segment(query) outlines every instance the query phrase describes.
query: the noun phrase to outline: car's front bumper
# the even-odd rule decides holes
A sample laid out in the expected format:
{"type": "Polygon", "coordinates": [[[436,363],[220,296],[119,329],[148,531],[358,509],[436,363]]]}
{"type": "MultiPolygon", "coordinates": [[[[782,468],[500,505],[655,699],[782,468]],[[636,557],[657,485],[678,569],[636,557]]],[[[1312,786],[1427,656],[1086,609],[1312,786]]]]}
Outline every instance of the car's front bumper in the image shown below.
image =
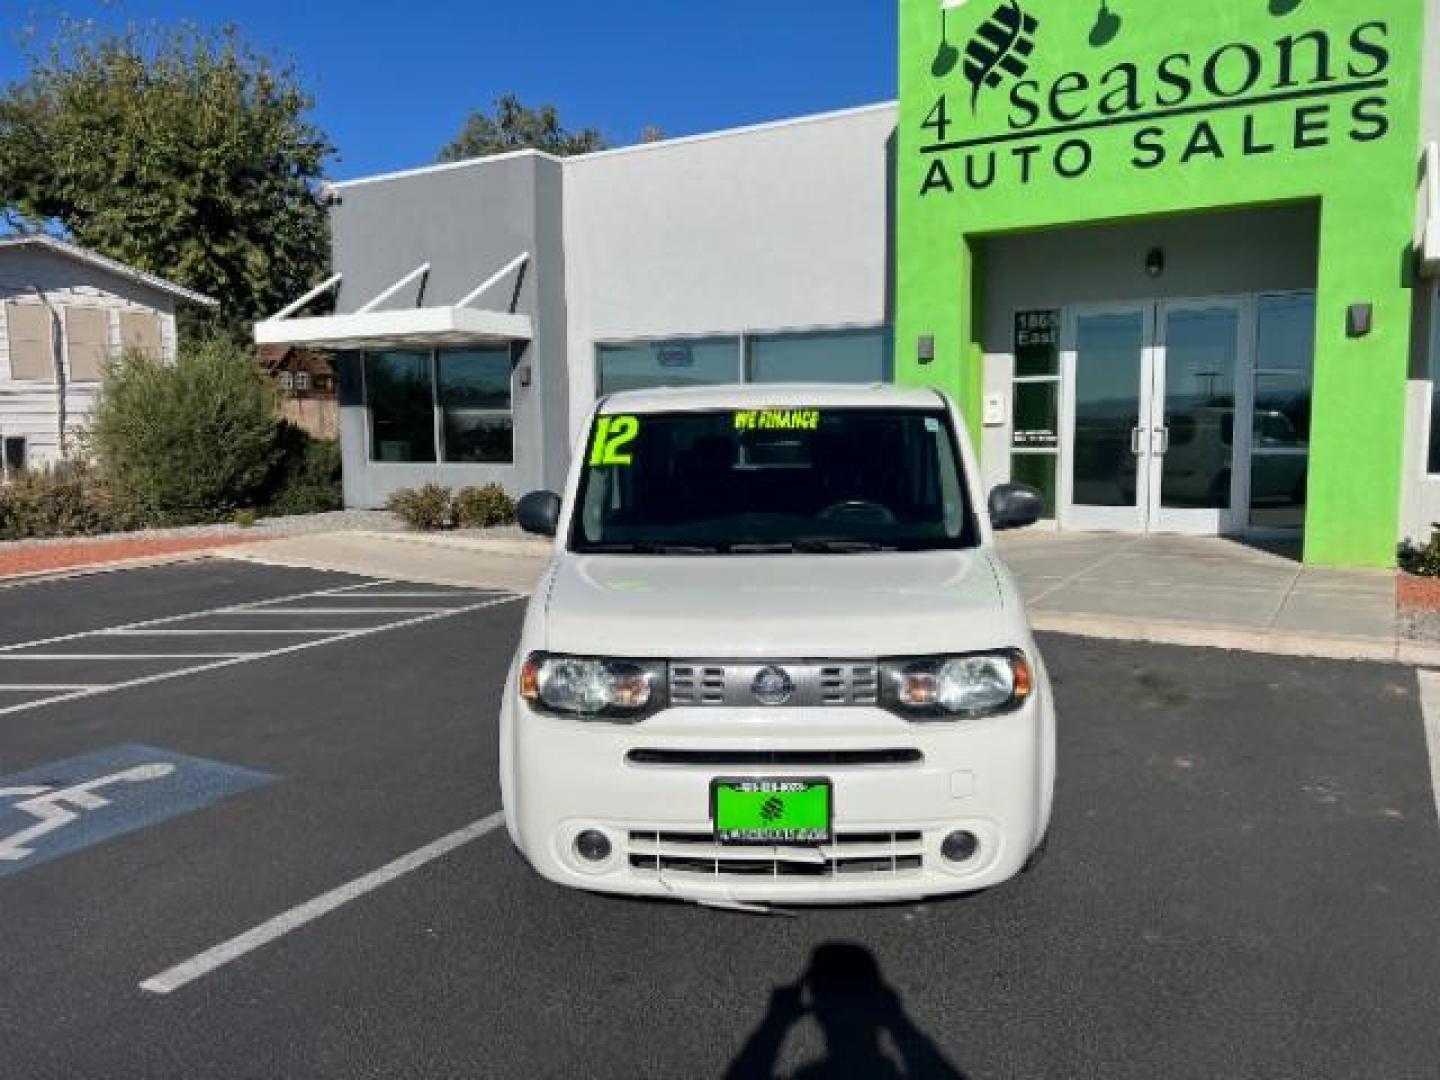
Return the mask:
{"type": "Polygon", "coordinates": [[[586,723],[540,715],[507,695],[505,793],[507,820],[514,841],[539,873],[557,883],[588,890],[726,904],[814,904],[894,901],[973,891],[998,884],[1017,874],[1043,836],[1048,820],[1054,765],[1054,726],[1048,691],[1044,684],[1021,711],[992,719],[919,725],[872,708],[741,710],[673,709],[634,726],[586,723]],[[834,784],[834,842],[819,849],[734,847],[714,844],[709,810],[710,784],[716,777],[829,778],[834,784]],[[584,830],[599,830],[611,841],[611,855],[601,863],[588,863],[575,852],[575,837],[584,830]],[[977,852],[964,863],[949,862],[940,852],[945,836],[960,829],[978,838],[977,852]],[[636,749],[669,755],[702,750],[716,759],[705,764],[638,764],[629,757],[636,749]],[[877,762],[821,761],[794,764],[785,754],[868,753],[877,762]],[[775,754],[772,764],[726,762],[725,754],[775,754]],[[896,750],[922,760],[898,764],[878,761],[896,750]]]}

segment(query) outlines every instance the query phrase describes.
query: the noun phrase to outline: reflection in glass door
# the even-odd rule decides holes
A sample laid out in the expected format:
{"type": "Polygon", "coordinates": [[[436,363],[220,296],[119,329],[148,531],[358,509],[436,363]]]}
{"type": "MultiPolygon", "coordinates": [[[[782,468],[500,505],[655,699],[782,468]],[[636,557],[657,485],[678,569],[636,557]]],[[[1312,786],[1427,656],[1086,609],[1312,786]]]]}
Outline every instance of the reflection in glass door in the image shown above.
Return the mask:
{"type": "Polygon", "coordinates": [[[1147,466],[1151,469],[1153,499],[1147,514],[1151,531],[1215,535],[1232,531],[1234,521],[1237,388],[1242,340],[1243,304],[1237,300],[1161,304],[1158,321],[1160,338],[1155,354],[1147,466]]]}
{"type": "Polygon", "coordinates": [[[1254,416],[1248,492],[1242,505],[1247,506],[1251,530],[1298,529],[1303,526],[1306,503],[1316,318],[1314,293],[1299,293],[1260,297],[1258,304],[1254,384],[1254,416]]]}
{"type": "Polygon", "coordinates": [[[1313,293],[1288,294],[1073,309],[1067,314],[1063,355],[1062,451],[1058,516],[1062,528],[1211,535],[1301,528],[1305,510],[1315,318],[1313,293]]]}
{"type": "Polygon", "coordinates": [[[1070,462],[1062,488],[1060,523],[1064,528],[1139,531],[1145,528],[1144,506],[1148,495],[1148,476],[1142,468],[1140,433],[1147,424],[1148,402],[1141,390],[1150,384],[1152,317],[1148,307],[1094,308],[1076,312],[1069,330],[1071,345],[1064,356],[1068,403],[1070,462]]]}

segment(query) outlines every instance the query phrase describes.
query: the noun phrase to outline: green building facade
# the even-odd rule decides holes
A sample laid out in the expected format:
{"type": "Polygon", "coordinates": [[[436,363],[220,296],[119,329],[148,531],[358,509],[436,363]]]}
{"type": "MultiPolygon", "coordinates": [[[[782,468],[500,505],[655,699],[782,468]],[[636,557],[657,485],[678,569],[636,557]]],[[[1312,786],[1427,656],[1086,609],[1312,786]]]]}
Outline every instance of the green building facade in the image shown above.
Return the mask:
{"type": "Polygon", "coordinates": [[[895,144],[895,362],[898,381],[938,386],[958,396],[989,457],[1010,457],[1011,475],[1045,488],[1062,527],[1225,533],[1303,532],[1306,561],[1334,565],[1393,566],[1405,488],[1407,383],[1430,354],[1428,285],[1421,276],[1426,181],[1422,103],[1425,75],[1426,3],[1417,0],[1007,0],[900,0],[900,123],[895,144]],[[1261,266],[1281,253],[1295,263],[1270,282],[1261,266]],[[1005,431],[1003,443],[984,435],[987,422],[1005,431]]]}

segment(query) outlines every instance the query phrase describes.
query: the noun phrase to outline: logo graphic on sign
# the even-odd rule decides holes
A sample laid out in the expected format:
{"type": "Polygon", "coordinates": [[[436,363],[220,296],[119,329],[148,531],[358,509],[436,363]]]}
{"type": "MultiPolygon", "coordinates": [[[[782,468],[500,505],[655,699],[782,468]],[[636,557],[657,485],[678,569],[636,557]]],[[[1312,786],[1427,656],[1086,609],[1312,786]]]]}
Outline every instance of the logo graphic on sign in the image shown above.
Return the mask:
{"type": "Polygon", "coordinates": [[[1024,78],[1029,69],[1028,59],[1035,47],[1033,36],[1038,28],[1038,21],[1023,10],[1017,0],[1008,0],[980,26],[965,50],[964,76],[973,86],[972,109],[977,108],[982,90],[998,88],[1007,76],[1016,79],[1024,78]]]}

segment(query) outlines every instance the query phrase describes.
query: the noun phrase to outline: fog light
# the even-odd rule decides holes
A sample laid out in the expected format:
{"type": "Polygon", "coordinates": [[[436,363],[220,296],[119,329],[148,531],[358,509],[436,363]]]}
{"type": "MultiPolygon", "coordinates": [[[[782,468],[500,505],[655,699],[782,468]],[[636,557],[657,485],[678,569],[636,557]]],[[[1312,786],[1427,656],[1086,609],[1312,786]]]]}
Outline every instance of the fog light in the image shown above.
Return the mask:
{"type": "Polygon", "coordinates": [[[586,830],[577,835],[574,841],[574,849],[580,858],[591,863],[601,863],[609,859],[612,849],[611,842],[605,834],[596,830],[586,830]]]}
{"type": "Polygon", "coordinates": [[[946,836],[942,844],[941,854],[950,863],[964,863],[974,857],[979,845],[978,838],[971,832],[961,830],[953,832],[946,836]]]}

